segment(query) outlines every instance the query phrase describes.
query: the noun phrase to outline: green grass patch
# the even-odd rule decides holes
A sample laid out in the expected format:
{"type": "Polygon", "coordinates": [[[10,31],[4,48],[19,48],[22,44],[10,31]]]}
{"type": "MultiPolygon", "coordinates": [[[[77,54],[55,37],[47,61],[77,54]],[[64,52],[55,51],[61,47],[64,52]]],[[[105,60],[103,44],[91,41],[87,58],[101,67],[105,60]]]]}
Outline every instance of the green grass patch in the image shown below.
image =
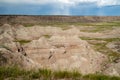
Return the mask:
{"type": "Polygon", "coordinates": [[[102,40],[108,42],[106,43],[110,42],[115,41],[120,41],[120,38],[96,38],[84,37],[79,37],[83,40],[102,40]]]}
{"type": "Polygon", "coordinates": [[[20,69],[17,67],[0,67],[0,78],[4,78],[2,79],[9,77],[14,77],[14,78],[25,75],[26,72],[25,71],[20,69]]]}
{"type": "Polygon", "coordinates": [[[21,45],[31,42],[30,40],[17,40],[13,42],[19,42],[21,45]]]}
{"type": "Polygon", "coordinates": [[[99,32],[107,30],[112,30],[112,29],[120,27],[120,22],[101,22],[97,23],[77,23],[72,25],[84,27],[80,30],[82,31],[85,32],[99,32]],[[90,26],[90,27],[89,28],[89,26],[90,26]]]}
{"type": "Polygon", "coordinates": [[[63,79],[78,80],[120,80],[120,77],[112,76],[108,76],[101,74],[94,74],[82,75],[77,71],[52,71],[47,69],[31,70],[27,71],[19,68],[17,67],[0,67],[0,80],[6,80],[4,79],[15,80],[19,79],[26,80],[34,80],[38,79],[43,80],[52,80],[63,79]]]}
{"type": "Polygon", "coordinates": [[[119,27],[120,27],[120,22],[119,21],[117,22],[99,22],[95,23],[97,22],[93,22],[89,23],[91,22],[87,23],[75,22],[48,22],[36,23],[37,24],[32,23],[34,24],[30,23],[23,24],[24,27],[31,27],[35,25],[42,26],[46,27],[47,26],[59,27],[63,29],[64,30],[65,30],[69,29],[71,25],[73,25],[77,27],[78,26],[79,27],[83,27],[81,31],[86,32],[98,32],[107,30],[111,30],[116,27],[116,28],[119,27]],[[90,26],[92,27],[89,27],[90,26]]]}
{"type": "Polygon", "coordinates": [[[28,24],[23,24],[24,27],[31,27],[35,25],[36,24],[26,23],[28,24]]]}
{"type": "Polygon", "coordinates": [[[51,35],[42,35],[46,38],[51,38],[51,35]]]}
{"type": "Polygon", "coordinates": [[[85,23],[79,22],[45,22],[39,23],[33,24],[35,23],[30,23],[22,24],[26,27],[30,27],[36,25],[48,26],[52,25],[51,26],[55,25],[58,26],[67,26],[71,25],[80,26],[118,26],[119,27],[120,26],[120,22],[118,21],[115,21],[111,22],[88,22],[90,23],[84,22],[85,23]]]}
{"type": "Polygon", "coordinates": [[[57,71],[53,73],[55,78],[61,79],[62,78],[73,78],[71,79],[81,78],[82,75],[77,71],[71,71],[73,72],[67,71],[57,71]]]}
{"type": "Polygon", "coordinates": [[[30,78],[35,79],[41,79],[39,78],[50,79],[52,76],[52,71],[48,69],[40,69],[36,71],[34,71],[32,70],[30,75],[29,76],[30,78]]]}
{"type": "Polygon", "coordinates": [[[93,23],[95,22],[87,23],[76,22],[73,22],[69,23],[54,23],[54,25],[69,25],[82,26],[94,26],[99,27],[104,26],[105,27],[110,26],[111,27],[115,26],[119,27],[120,26],[120,22],[101,22],[93,23]]]}
{"type": "Polygon", "coordinates": [[[86,80],[120,80],[120,77],[110,76],[105,75],[101,74],[90,74],[83,76],[83,80],[85,79],[86,80]]]}

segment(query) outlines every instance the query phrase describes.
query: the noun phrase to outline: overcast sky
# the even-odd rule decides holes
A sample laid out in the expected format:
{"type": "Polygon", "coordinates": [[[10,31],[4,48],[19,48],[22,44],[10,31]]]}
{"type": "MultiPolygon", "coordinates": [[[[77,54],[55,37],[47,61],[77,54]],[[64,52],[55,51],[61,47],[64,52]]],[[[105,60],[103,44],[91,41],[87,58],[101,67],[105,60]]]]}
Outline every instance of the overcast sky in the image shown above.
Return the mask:
{"type": "Polygon", "coordinates": [[[10,14],[31,15],[91,15],[108,16],[120,16],[120,0],[0,0],[0,12],[1,16],[3,14],[10,14]]]}

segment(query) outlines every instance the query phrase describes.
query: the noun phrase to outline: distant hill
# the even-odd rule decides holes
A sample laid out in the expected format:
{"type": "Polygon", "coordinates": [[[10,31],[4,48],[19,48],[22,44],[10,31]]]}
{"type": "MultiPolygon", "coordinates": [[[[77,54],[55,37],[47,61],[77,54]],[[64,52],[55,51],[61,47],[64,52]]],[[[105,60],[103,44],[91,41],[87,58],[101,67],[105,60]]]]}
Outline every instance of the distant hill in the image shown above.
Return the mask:
{"type": "Polygon", "coordinates": [[[22,15],[24,16],[14,15],[0,15],[0,24],[8,23],[19,24],[24,24],[28,23],[32,24],[47,23],[60,23],[58,22],[63,23],[67,23],[65,22],[70,23],[79,23],[77,22],[84,23],[99,22],[109,22],[116,21],[120,21],[120,16],[30,16],[22,15]]]}

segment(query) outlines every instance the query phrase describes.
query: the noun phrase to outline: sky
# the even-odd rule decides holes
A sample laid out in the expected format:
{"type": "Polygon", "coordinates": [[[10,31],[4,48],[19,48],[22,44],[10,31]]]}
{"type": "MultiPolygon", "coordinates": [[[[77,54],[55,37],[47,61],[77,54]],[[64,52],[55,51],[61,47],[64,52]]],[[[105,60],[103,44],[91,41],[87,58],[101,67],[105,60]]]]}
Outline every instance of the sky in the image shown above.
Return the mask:
{"type": "Polygon", "coordinates": [[[120,16],[120,0],[0,0],[0,15],[68,15],[83,16],[87,16],[85,15],[90,16],[120,16]]]}

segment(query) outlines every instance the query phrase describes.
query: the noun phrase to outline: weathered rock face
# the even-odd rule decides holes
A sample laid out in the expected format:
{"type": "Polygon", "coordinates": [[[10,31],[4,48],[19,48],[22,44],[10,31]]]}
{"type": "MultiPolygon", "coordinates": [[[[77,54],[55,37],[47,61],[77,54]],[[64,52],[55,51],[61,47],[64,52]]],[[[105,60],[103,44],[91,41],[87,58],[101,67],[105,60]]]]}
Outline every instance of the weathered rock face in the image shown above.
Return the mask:
{"type": "Polygon", "coordinates": [[[12,66],[16,65],[20,67],[28,69],[32,68],[36,66],[36,63],[35,63],[29,58],[25,56],[25,53],[22,49],[21,51],[19,50],[23,47],[17,42],[13,42],[15,41],[15,36],[13,31],[13,27],[9,26],[11,25],[6,24],[2,27],[0,27],[0,31],[1,29],[0,34],[1,32],[0,37],[0,66],[12,66]]]}
{"type": "Polygon", "coordinates": [[[30,57],[31,57],[35,60],[42,65],[43,65],[43,67],[49,68],[57,70],[60,69],[71,70],[76,69],[82,72],[83,73],[93,73],[100,70],[101,68],[101,66],[100,66],[105,59],[105,56],[98,52],[95,52],[86,41],[81,40],[76,36],[52,36],[45,45],[47,45],[48,45],[45,49],[45,46],[38,46],[38,44],[44,44],[44,39],[38,39],[40,40],[36,41],[36,45],[34,41],[24,46],[29,46],[25,48],[26,51],[30,57]],[[49,47],[48,47],[49,45],[51,46],[49,47]],[[101,60],[98,59],[101,58],[101,60]],[[33,45],[35,46],[32,46],[33,45]],[[38,50],[35,50],[36,49],[38,50]]]}
{"type": "Polygon", "coordinates": [[[112,42],[107,44],[106,46],[112,50],[113,51],[118,53],[119,55],[120,53],[120,41],[116,41],[118,42],[112,42]]]}
{"type": "Polygon", "coordinates": [[[28,56],[34,60],[36,62],[41,64],[43,68],[48,68],[56,70],[62,69],[60,70],[73,70],[75,69],[81,71],[81,73],[85,74],[90,73],[94,73],[101,70],[101,66],[102,62],[107,58],[105,56],[98,52],[95,52],[86,41],[84,41],[78,38],[78,36],[61,36],[57,35],[59,36],[53,36],[47,40],[46,41],[43,37],[38,40],[34,40],[31,42],[25,45],[24,46],[26,52],[28,56]]]}
{"type": "MultiPolygon", "coordinates": [[[[120,76],[120,57],[119,57],[115,59],[114,62],[115,63],[111,63],[106,66],[108,68],[103,72],[106,74],[117,76],[120,76]]],[[[118,56],[120,53],[120,41],[115,41],[117,42],[111,42],[106,45],[106,46],[114,52],[116,52],[118,56]]]]}
{"type": "Polygon", "coordinates": [[[112,75],[116,76],[120,76],[120,59],[119,59],[114,62],[116,63],[112,63],[108,65],[107,64],[107,69],[103,72],[106,74],[110,75],[114,76],[112,75]]]}
{"type": "Polygon", "coordinates": [[[66,30],[65,31],[59,28],[55,27],[39,27],[41,26],[25,27],[21,26],[13,27],[7,24],[0,28],[1,31],[0,42],[1,48],[0,46],[1,57],[2,61],[5,61],[0,63],[1,65],[5,65],[3,63],[9,64],[10,65],[15,64],[25,68],[48,68],[54,70],[77,70],[84,74],[99,72],[102,68],[102,64],[107,60],[106,56],[92,49],[91,47],[86,41],[82,40],[79,38],[80,32],[79,30],[73,27],[73,28],[66,30]],[[21,45],[19,41],[21,40],[30,40],[30,42],[26,43],[21,45]],[[3,45],[7,47],[5,47],[1,46],[3,45]]]}
{"type": "Polygon", "coordinates": [[[109,17],[102,17],[77,16],[0,16],[0,66],[8,66],[17,65],[22,68],[28,69],[35,68],[35,69],[42,68],[49,68],[53,70],[77,70],[84,74],[90,73],[101,72],[101,71],[106,74],[120,76],[120,58],[119,56],[115,57],[114,53],[119,53],[116,55],[120,54],[120,44],[119,40],[120,36],[120,29],[119,24],[120,18],[119,16],[109,17]],[[105,28],[104,23],[100,24],[101,25],[101,29],[96,26],[87,26],[87,25],[83,27],[79,25],[75,25],[75,23],[82,23],[86,24],[86,22],[88,23],[109,22],[106,26],[105,28]],[[109,63],[107,58],[104,54],[108,55],[112,53],[112,54],[114,58],[116,59],[109,63]],[[49,24],[54,26],[49,26],[45,27],[39,25],[48,25],[49,24]],[[73,23],[72,25],[68,25],[65,28],[66,24],[73,23]],[[89,38],[81,41],[80,36],[82,39],[87,38],[89,38]],[[97,50],[101,51],[101,53],[96,51],[97,50]],[[114,40],[111,41],[111,39],[116,39],[114,40]],[[118,21],[116,22],[114,24],[114,21],[118,21]],[[112,25],[112,21],[113,23],[114,27],[112,25]],[[105,50],[103,47],[104,44],[105,50]],[[89,39],[90,37],[91,39],[90,41],[89,39]],[[109,24],[110,23],[111,27],[109,24]]]}

